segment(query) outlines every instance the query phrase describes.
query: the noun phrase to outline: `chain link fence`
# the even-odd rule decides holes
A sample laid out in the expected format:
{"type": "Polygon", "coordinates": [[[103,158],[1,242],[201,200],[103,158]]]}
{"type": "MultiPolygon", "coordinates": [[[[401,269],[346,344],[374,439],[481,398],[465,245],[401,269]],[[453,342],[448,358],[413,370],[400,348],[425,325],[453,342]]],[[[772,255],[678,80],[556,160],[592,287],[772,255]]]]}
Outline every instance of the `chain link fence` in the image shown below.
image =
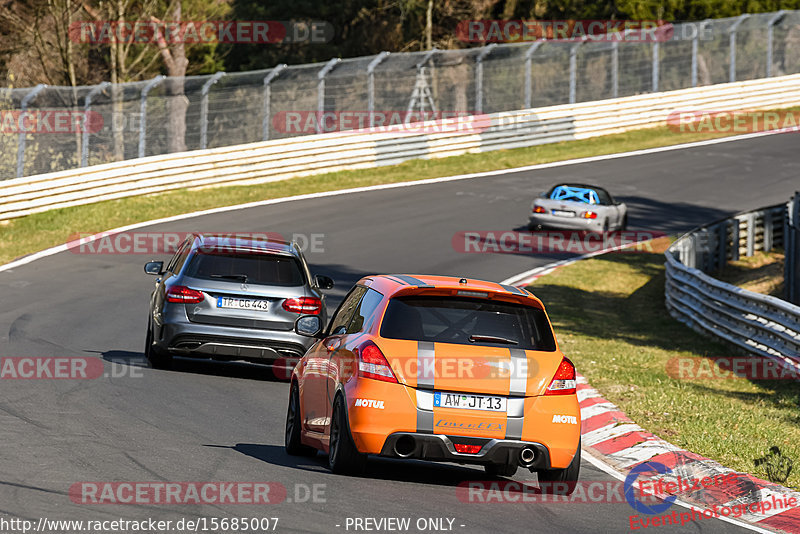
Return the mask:
{"type": "Polygon", "coordinates": [[[140,82],[74,87],[38,87],[0,90],[0,108],[3,112],[0,133],[0,180],[171,152],[210,148],[377,125],[395,116],[407,121],[410,112],[449,114],[490,113],[589,101],[789,74],[800,73],[800,55],[791,52],[800,46],[800,11],[780,12],[673,25],[672,36],[662,41],[646,42],[540,41],[513,44],[492,44],[478,48],[388,54],[293,66],[280,65],[267,70],[175,78],[158,77],[140,82]]]}

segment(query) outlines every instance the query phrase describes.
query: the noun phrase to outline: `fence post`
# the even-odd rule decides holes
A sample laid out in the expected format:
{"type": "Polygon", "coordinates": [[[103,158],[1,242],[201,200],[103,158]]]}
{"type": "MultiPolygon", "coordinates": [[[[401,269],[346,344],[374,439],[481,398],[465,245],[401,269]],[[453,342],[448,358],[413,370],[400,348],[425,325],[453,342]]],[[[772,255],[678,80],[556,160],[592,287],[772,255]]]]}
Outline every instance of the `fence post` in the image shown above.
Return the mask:
{"type": "MultiPolygon", "coordinates": [[[[24,173],[24,164],[26,140],[26,132],[20,128],[20,132],[18,136],[17,167],[17,177],[22,177],[24,173]]],[[[24,116],[28,105],[47,85],[45,84],[39,84],[23,97],[20,107],[20,117],[24,116]]],[[[22,123],[22,119],[18,122],[22,123]]]]}
{"type": "Polygon", "coordinates": [[[764,226],[763,231],[763,252],[770,252],[773,247],[774,224],[773,211],[771,210],[765,210],[763,217],[764,226]]]}
{"type": "Polygon", "coordinates": [[[390,52],[386,51],[382,51],[370,62],[367,68],[368,86],[368,103],[367,108],[370,128],[374,126],[373,117],[374,112],[375,98],[374,76],[374,72],[378,65],[386,59],[386,57],[390,55],[390,52]]]}
{"type": "Polygon", "coordinates": [[[657,40],[652,43],[652,92],[658,92],[659,82],[660,50],[660,44],[657,40]]]}
{"type": "Polygon", "coordinates": [[[139,136],[138,157],[144,157],[145,155],[146,118],[147,106],[147,96],[150,91],[162,82],[166,77],[162,75],[158,75],[147,83],[143,89],[142,88],[140,103],[140,123],[139,136]]]}
{"type": "Polygon", "coordinates": [[[727,262],[727,235],[728,221],[723,221],[718,225],[717,234],[718,243],[717,256],[717,267],[719,271],[724,268],[727,262]]]}
{"type": "Polygon", "coordinates": [[[697,31],[692,41],[691,70],[691,87],[697,87],[698,81],[698,51],[700,34],[704,31],[705,27],[712,22],[709,18],[700,23],[697,31]]]}
{"type": "Polygon", "coordinates": [[[569,71],[570,75],[569,84],[569,103],[571,104],[575,103],[576,99],[577,69],[577,53],[578,49],[585,41],[581,41],[570,46],[569,55],[569,71]]]}
{"type": "Polygon", "coordinates": [[[617,98],[619,93],[619,42],[615,40],[612,43],[612,65],[611,69],[612,83],[612,98],[617,98]]]}
{"type": "Polygon", "coordinates": [[[476,59],[475,86],[476,95],[475,93],[475,112],[479,113],[483,113],[483,61],[492,51],[497,45],[497,43],[492,43],[482,48],[476,59]]]}
{"type": "Polygon", "coordinates": [[[324,110],[325,88],[325,78],[335,67],[341,60],[340,58],[333,58],[327,62],[323,68],[317,73],[318,81],[318,115],[316,123],[316,133],[321,133],[322,129],[321,125],[323,118],[324,110]]]}
{"type": "Polygon", "coordinates": [[[271,83],[283,70],[287,68],[287,64],[279,64],[271,70],[269,74],[264,78],[263,83],[264,88],[263,93],[262,135],[262,140],[265,141],[269,139],[270,127],[271,95],[271,83]]]}
{"type": "Polygon", "coordinates": [[[739,27],[750,15],[748,14],[741,14],[732,25],[729,30],[730,61],[729,66],[729,82],[736,82],[736,34],[739,27]]]}
{"type": "MultiPolygon", "coordinates": [[[[81,167],[86,167],[88,163],[89,131],[88,127],[89,121],[89,114],[93,97],[104,90],[111,85],[110,82],[104,82],[94,87],[87,95],[85,99],[81,152],[81,167]]],[[[114,126],[114,122],[112,119],[112,129],[114,126]]]]}
{"type": "Polygon", "coordinates": [[[746,242],[746,257],[752,257],[755,252],[755,240],[756,214],[752,212],[747,215],[746,220],[747,227],[746,242]]]}
{"type": "Polygon", "coordinates": [[[774,27],[785,15],[785,10],[780,10],[769,19],[767,23],[767,49],[766,72],[766,77],[772,77],[773,48],[774,27]]]}
{"type": "Polygon", "coordinates": [[[524,95],[525,100],[524,105],[525,109],[530,109],[532,106],[532,59],[533,55],[541,45],[545,43],[545,40],[537,40],[529,47],[525,54],[525,72],[524,95]]]}
{"type": "Polygon", "coordinates": [[[201,91],[201,118],[200,116],[201,125],[200,148],[203,149],[207,148],[208,107],[209,93],[211,86],[218,82],[221,77],[225,76],[226,72],[218,71],[203,84],[201,91]]]}

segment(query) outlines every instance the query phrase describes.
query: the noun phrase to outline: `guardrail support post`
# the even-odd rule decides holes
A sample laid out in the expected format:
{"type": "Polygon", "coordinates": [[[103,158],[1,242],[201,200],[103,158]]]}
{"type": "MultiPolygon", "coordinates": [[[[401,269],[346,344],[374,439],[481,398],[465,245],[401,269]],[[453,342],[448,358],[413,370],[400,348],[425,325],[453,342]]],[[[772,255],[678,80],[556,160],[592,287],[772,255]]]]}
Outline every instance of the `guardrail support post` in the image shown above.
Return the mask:
{"type": "Polygon", "coordinates": [[[731,256],[730,261],[738,261],[740,258],[739,252],[740,246],[740,222],[738,218],[733,218],[732,233],[732,245],[731,256]]]}
{"type": "Polygon", "coordinates": [[[375,100],[374,72],[378,65],[386,59],[386,57],[390,55],[390,52],[386,51],[382,51],[370,62],[367,68],[368,88],[368,103],[367,108],[370,128],[374,126],[373,117],[374,112],[375,100]]]}
{"type": "Polygon", "coordinates": [[[530,109],[532,106],[532,59],[533,55],[537,50],[545,41],[543,40],[537,40],[529,47],[525,54],[525,69],[524,92],[524,105],[525,109],[530,109]]]}
{"type": "Polygon", "coordinates": [[[755,213],[748,213],[746,220],[747,227],[746,242],[746,256],[751,257],[755,254],[755,237],[756,217],[755,213]]]}
{"type": "Polygon", "coordinates": [[[769,252],[772,250],[773,246],[774,222],[772,210],[766,210],[764,213],[763,244],[763,252],[769,252]]]}
{"type": "Polygon", "coordinates": [[[748,14],[741,14],[729,29],[729,45],[730,49],[729,72],[729,82],[736,82],[736,34],[739,27],[750,15],[748,14]]]}
{"type": "Polygon", "coordinates": [[[263,79],[263,101],[262,124],[262,140],[265,141],[269,139],[270,129],[271,105],[271,83],[283,70],[287,68],[287,64],[279,64],[271,70],[269,74],[263,79]]]}
{"type": "Polygon", "coordinates": [[[147,83],[141,92],[140,107],[139,143],[138,150],[138,157],[141,158],[145,156],[146,119],[147,105],[147,96],[150,91],[162,82],[166,77],[162,75],[158,75],[147,83]]]}
{"type": "Polygon", "coordinates": [[[316,122],[316,133],[321,133],[322,129],[321,124],[323,119],[325,99],[325,78],[335,67],[341,60],[340,58],[331,58],[317,74],[318,82],[318,116],[316,122]]]}
{"type": "MultiPolygon", "coordinates": [[[[17,167],[17,177],[22,177],[24,173],[24,164],[26,140],[26,133],[20,128],[20,132],[18,136],[17,167]]],[[[45,84],[39,84],[23,97],[20,107],[20,117],[24,116],[25,113],[29,104],[47,85],[45,84]]],[[[24,121],[20,120],[20,124],[24,121]]]]}
{"type": "Polygon", "coordinates": [[[497,45],[497,43],[491,43],[483,48],[476,58],[475,87],[476,94],[475,95],[475,112],[479,113],[483,113],[483,61],[492,51],[497,45]]]}
{"type": "Polygon", "coordinates": [[[784,10],[780,10],[769,19],[767,23],[767,47],[766,70],[766,77],[771,77],[772,75],[773,49],[774,27],[778,22],[784,18],[786,12],[784,10]]]}
{"type": "Polygon", "coordinates": [[[208,96],[211,86],[217,83],[221,77],[225,76],[226,72],[218,71],[208,80],[203,84],[201,91],[201,125],[200,148],[204,150],[207,146],[208,109],[208,96]]]}
{"type": "MultiPolygon", "coordinates": [[[[89,92],[85,98],[83,127],[81,149],[81,167],[86,167],[88,163],[89,135],[89,114],[93,97],[104,90],[111,85],[110,82],[103,82],[96,86],[89,92]]],[[[114,126],[112,120],[112,128],[114,126]]]]}

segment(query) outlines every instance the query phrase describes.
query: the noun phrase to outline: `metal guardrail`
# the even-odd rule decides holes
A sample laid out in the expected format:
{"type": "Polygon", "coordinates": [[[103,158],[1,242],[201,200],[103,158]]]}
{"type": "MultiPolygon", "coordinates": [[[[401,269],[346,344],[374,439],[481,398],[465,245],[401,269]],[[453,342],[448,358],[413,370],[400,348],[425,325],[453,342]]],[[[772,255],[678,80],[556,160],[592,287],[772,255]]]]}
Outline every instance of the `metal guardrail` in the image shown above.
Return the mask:
{"type": "Polygon", "coordinates": [[[706,109],[717,111],[800,106],[800,74],[740,82],[609,100],[493,114],[476,118],[472,126],[450,129],[439,123],[422,123],[418,130],[402,127],[384,132],[349,132],[313,135],[234,146],[149,157],[4,181],[0,194],[0,220],[65,207],[189,187],[256,184],[321,173],[396,164],[413,159],[432,158],[529,146],[597,136],[662,125],[675,110],[706,109]]]}
{"type": "Polygon", "coordinates": [[[0,131],[0,180],[187,150],[221,147],[332,131],[319,123],[325,117],[333,117],[334,128],[342,130],[353,128],[335,119],[343,113],[378,113],[437,111],[448,113],[492,113],[593,101],[800,73],[800,57],[794,52],[800,23],[800,11],[789,10],[670,25],[662,41],[621,40],[564,42],[546,40],[460,49],[386,54],[302,65],[279,65],[270,69],[178,78],[158,76],[153,79],[127,83],[72,87],[43,86],[0,90],[0,108],[18,112],[26,108],[33,114],[68,109],[95,120],[90,131],[29,131],[16,134],[0,131]]]}
{"type": "Polygon", "coordinates": [[[717,280],[703,272],[718,269],[727,261],[754,254],[757,250],[768,251],[775,247],[784,247],[784,218],[788,207],[782,204],[744,213],[700,227],[682,236],[671,245],[666,253],[666,273],[665,294],[666,306],[671,315],[700,333],[709,334],[733,344],[753,354],[778,360],[796,370],[800,369],[800,307],[772,296],[755,293],[717,280]]]}

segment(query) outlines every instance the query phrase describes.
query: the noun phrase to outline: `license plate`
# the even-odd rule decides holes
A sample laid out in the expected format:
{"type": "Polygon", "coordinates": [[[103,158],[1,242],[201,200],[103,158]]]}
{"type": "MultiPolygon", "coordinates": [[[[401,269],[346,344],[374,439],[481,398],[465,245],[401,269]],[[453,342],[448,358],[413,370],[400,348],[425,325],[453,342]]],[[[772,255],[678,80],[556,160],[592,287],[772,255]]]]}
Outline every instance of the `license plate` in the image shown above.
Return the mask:
{"type": "Polygon", "coordinates": [[[268,311],[268,301],[259,299],[234,298],[226,297],[217,297],[217,308],[237,309],[263,311],[268,311]]]}
{"type": "Polygon", "coordinates": [[[552,214],[556,216],[569,217],[574,217],[575,213],[571,211],[557,210],[553,209],[555,210],[552,210],[552,214]]]}
{"type": "Polygon", "coordinates": [[[452,408],[478,410],[505,412],[507,411],[507,399],[503,397],[465,394],[434,392],[434,407],[452,408]]]}

